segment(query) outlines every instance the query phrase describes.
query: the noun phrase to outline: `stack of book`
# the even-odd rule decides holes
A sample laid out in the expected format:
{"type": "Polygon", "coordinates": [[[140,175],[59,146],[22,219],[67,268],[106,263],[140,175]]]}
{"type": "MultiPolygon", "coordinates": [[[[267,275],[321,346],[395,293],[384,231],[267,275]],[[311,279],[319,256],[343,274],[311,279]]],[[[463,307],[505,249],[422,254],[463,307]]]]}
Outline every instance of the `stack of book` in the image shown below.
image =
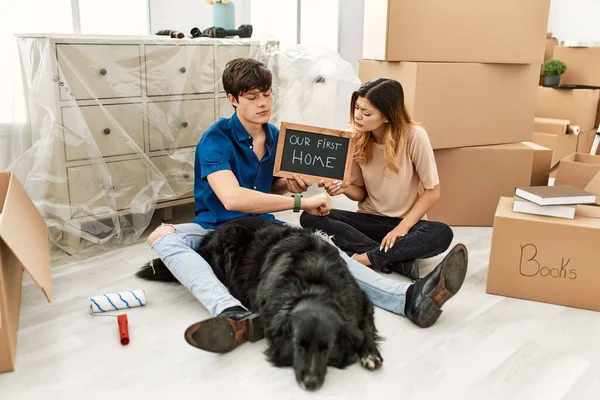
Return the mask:
{"type": "Polygon", "coordinates": [[[596,195],[581,189],[567,185],[560,185],[558,186],[540,186],[520,187],[516,188],[514,198],[513,211],[516,212],[547,216],[570,219],[574,218],[577,204],[594,204],[596,201],[596,195]]]}

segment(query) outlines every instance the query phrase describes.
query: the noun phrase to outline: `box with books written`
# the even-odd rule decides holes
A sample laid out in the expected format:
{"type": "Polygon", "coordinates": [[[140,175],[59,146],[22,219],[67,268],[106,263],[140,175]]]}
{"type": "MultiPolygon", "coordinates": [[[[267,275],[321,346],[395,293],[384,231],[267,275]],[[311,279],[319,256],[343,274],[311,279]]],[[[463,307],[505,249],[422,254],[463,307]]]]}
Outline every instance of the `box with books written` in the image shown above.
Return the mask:
{"type": "Polygon", "coordinates": [[[600,311],[600,297],[597,293],[600,286],[600,270],[597,258],[597,246],[591,245],[600,242],[600,206],[577,205],[574,219],[554,218],[513,212],[513,198],[501,197],[495,215],[486,288],[486,293],[591,310],[600,311]]]}

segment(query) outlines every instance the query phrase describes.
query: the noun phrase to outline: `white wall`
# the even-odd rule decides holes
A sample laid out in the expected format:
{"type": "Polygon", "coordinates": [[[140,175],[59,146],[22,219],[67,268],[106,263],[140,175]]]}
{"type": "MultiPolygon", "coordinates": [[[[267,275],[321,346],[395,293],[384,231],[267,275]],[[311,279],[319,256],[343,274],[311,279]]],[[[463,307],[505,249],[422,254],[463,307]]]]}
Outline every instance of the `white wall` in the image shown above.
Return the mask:
{"type": "Polygon", "coordinates": [[[340,11],[340,21],[339,52],[341,57],[353,66],[356,72],[358,72],[358,61],[362,58],[363,44],[364,7],[364,0],[342,0],[339,2],[344,4],[340,11]]]}
{"type": "MultiPolygon", "coordinates": [[[[212,17],[212,6],[206,3],[205,0],[149,0],[150,10],[150,32],[153,34],[162,29],[168,29],[181,31],[187,37],[191,36],[190,32],[193,27],[198,27],[201,31],[213,26],[212,17]]],[[[244,23],[248,23],[249,15],[249,0],[234,0],[236,13],[235,22],[236,27],[244,23]]]]}
{"type": "Polygon", "coordinates": [[[559,41],[566,40],[576,40],[595,41],[600,42],[600,0],[552,0],[551,5],[548,29],[559,41]]]}

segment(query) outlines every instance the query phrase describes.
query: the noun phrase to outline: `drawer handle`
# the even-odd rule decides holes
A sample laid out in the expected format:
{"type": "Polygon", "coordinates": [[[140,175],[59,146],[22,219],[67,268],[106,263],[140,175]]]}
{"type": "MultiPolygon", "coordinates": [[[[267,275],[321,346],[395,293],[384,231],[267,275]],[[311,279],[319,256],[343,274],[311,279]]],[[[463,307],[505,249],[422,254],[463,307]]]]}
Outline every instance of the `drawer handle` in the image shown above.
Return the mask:
{"type": "Polygon", "coordinates": [[[109,128],[105,128],[103,131],[103,133],[107,135],[111,133],[111,130],[109,128]]]}
{"type": "Polygon", "coordinates": [[[100,70],[100,74],[102,75],[106,75],[107,74],[107,70],[103,68],[100,70]]]}
{"type": "Polygon", "coordinates": [[[183,175],[184,179],[189,179],[190,177],[191,176],[187,173],[184,173],[183,175]]]}
{"type": "Polygon", "coordinates": [[[185,67],[181,67],[180,70],[181,73],[185,73],[186,72],[186,68],[185,67]]]}
{"type": "Polygon", "coordinates": [[[184,121],[185,122],[181,122],[183,123],[181,124],[183,128],[186,128],[188,125],[188,123],[184,121]]]}

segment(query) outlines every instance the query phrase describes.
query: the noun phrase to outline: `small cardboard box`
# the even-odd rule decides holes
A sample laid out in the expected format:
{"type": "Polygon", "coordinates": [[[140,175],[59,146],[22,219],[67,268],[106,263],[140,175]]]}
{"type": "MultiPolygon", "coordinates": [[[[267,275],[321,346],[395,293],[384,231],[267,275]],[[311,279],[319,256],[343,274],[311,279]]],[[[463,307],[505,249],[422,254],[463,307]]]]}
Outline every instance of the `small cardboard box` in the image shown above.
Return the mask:
{"type": "Polygon", "coordinates": [[[34,205],[13,173],[5,172],[0,172],[0,372],[14,371],[15,367],[17,336],[21,298],[21,292],[23,269],[27,270],[35,283],[41,288],[46,297],[50,302],[52,293],[50,265],[50,255],[46,225],[34,205]]]}
{"type": "Polygon", "coordinates": [[[562,135],[566,134],[570,124],[569,120],[549,118],[535,117],[534,122],[534,132],[551,134],[558,135],[562,135]]]}
{"type": "MultiPolygon", "coordinates": [[[[577,147],[578,138],[575,134],[558,135],[534,132],[532,136],[532,142],[553,150],[551,165],[553,167],[563,158],[575,152],[577,147]]],[[[556,173],[554,171],[551,176],[555,177],[556,173]]]]}
{"type": "Polygon", "coordinates": [[[556,178],[554,184],[557,185],[569,185],[584,189],[585,189],[590,182],[600,170],[600,156],[581,153],[574,153],[561,159],[556,170],[556,178]]]}
{"type": "Polygon", "coordinates": [[[598,253],[596,243],[600,242],[600,207],[592,206],[577,206],[576,216],[574,220],[533,215],[512,212],[513,198],[503,197],[499,202],[495,215],[486,290],[487,293],[585,309],[600,311],[600,297],[597,292],[600,285],[600,268],[598,268],[598,253]]]}
{"type": "Polygon", "coordinates": [[[531,183],[535,149],[522,143],[505,145],[487,146],[439,150],[434,152],[440,179],[441,196],[437,203],[428,211],[428,220],[439,221],[454,226],[492,226],[498,199],[502,196],[511,196],[517,186],[529,186],[531,183]]]}
{"type": "Polygon", "coordinates": [[[593,129],[599,104],[600,94],[600,90],[590,89],[558,89],[538,86],[536,117],[570,120],[571,125],[579,126],[582,132],[593,129]]]}
{"type": "Polygon", "coordinates": [[[422,123],[427,131],[434,149],[439,149],[514,143],[530,141],[534,126],[537,89],[537,75],[539,71],[535,65],[506,65],[490,64],[386,62],[382,61],[361,60],[359,64],[359,75],[363,84],[374,78],[385,76],[398,80],[404,88],[406,106],[414,120],[422,123]]]}
{"type": "Polygon", "coordinates": [[[363,58],[368,59],[396,61],[466,62],[536,64],[539,75],[539,65],[543,63],[550,0],[523,1],[519,0],[506,0],[499,2],[475,0],[420,0],[367,0],[364,6],[363,58]]]}
{"type": "MultiPolygon", "coordinates": [[[[593,143],[596,136],[597,129],[593,129],[585,132],[582,132],[578,135],[577,150],[578,153],[585,153],[590,154],[593,143]]],[[[598,150],[597,152],[596,154],[598,154],[598,150]]],[[[599,149],[600,151],[600,146],[599,149]]]]}
{"type": "Polygon", "coordinates": [[[561,84],[568,85],[600,86],[600,47],[571,47],[557,46],[554,50],[554,58],[558,59],[566,63],[567,69],[561,77],[561,84]]]}

